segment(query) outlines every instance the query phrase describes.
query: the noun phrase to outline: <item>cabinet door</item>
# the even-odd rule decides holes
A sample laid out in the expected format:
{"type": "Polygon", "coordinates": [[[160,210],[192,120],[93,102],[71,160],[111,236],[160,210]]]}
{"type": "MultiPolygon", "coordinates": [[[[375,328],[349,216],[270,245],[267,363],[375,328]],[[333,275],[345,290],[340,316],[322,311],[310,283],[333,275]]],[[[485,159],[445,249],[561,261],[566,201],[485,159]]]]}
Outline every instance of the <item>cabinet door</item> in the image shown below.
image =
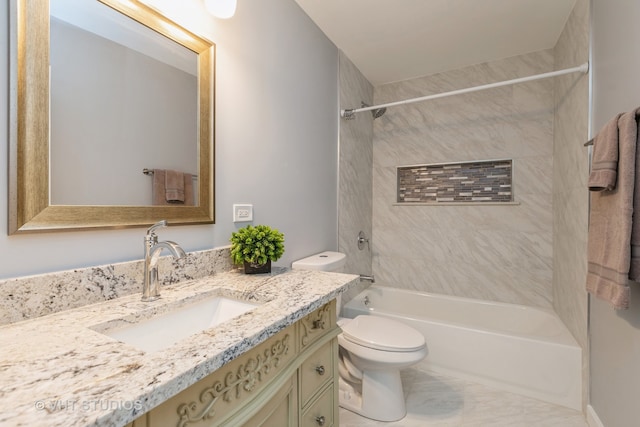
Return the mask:
{"type": "Polygon", "coordinates": [[[298,412],[297,395],[297,376],[294,374],[268,401],[264,406],[243,425],[245,427],[298,427],[297,416],[298,412]]]}

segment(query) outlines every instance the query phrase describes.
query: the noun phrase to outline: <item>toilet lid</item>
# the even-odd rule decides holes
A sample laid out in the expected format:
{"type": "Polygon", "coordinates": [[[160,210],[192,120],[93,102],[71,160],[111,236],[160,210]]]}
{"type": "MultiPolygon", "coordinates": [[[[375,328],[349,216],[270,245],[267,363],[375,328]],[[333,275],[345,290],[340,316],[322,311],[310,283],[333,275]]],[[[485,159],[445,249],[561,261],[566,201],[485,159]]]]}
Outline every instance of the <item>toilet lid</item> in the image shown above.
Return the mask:
{"type": "Polygon", "coordinates": [[[368,315],[359,315],[342,327],[344,338],[354,343],[370,348],[386,351],[393,351],[402,352],[418,350],[424,347],[426,343],[423,335],[416,330],[402,323],[391,319],[378,316],[368,315]]]}

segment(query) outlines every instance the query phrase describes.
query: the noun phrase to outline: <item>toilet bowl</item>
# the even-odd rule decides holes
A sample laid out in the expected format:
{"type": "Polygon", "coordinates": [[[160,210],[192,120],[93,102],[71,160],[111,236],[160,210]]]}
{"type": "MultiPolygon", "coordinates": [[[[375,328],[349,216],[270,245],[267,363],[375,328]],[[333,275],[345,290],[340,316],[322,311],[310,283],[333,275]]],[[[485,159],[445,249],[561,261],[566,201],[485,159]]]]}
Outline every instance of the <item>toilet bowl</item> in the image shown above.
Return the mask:
{"type": "MultiPolygon", "coordinates": [[[[428,354],[425,339],[421,333],[407,325],[391,319],[376,316],[360,315],[353,319],[338,318],[338,326],[344,331],[338,336],[339,350],[339,406],[371,419],[381,421],[396,421],[406,416],[406,408],[400,375],[400,370],[421,361],[428,354]]],[[[340,272],[345,264],[345,255],[337,252],[323,252],[293,263],[291,268],[340,272]]]]}
{"type": "Polygon", "coordinates": [[[340,406],[366,417],[380,421],[396,421],[406,416],[406,407],[400,374],[400,370],[421,361],[427,354],[426,342],[422,334],[409,326],[393,320],[376,316],[360,315],[353,319],[340,319],[339,324],[343,331],[338,337],[340,349],[340,406]]]}

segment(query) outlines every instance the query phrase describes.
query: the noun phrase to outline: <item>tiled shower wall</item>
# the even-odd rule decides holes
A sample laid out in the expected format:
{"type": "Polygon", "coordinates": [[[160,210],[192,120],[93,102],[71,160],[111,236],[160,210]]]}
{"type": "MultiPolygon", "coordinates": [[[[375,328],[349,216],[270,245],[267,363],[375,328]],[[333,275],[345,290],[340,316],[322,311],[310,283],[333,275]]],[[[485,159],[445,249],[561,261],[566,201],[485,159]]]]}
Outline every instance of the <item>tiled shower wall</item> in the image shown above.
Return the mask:
{"type": "MultiPolygon", "coordinates": [[[[377,283],[395,287],[545,307],[552,307],[552,225],[553,80],[547,79],[390,108],[385,115],[374,121],[373,176],[373,268],[377,283]],[[404,165],[458,162],[512,158],[515,205],[396,206],[396,167],[404,165]]],[[[551,71],[554,67],[553,50],[548,50],[376,87],[374,95],[375,105],[551,71]]]]}
{"type": "MultiPolygon", "coordinates": [[[[341,119],[339,149],[340,155],[339,170],[338,237],[339,251],[347,253],[345,272],[371,275],[371,251],[365,246],[363,250],[359,250],[357,244],[358,233],[362,230],[369,239],[372,234],[372,164],[373,150],[372,146],[373,134],[372,115],[360,113],[352,120],[341,119]]],[[[373,95],[373,87],[348,58],[341,52],[339,57],[340,79],[340,108],[359,108],[361,102],[372,103],[373,95]]],[[[343,297],[343,301],[348,301],[362,289],[370,284],[363,281],[360,286],[353,289],[343,297]]]]}
{"type": "MultiPolygon", "coordinates": [[[[589,350],[587,330],[588,299],[585,287],[587,266],[586,257],[588,222],[588,201],[587,180],[589,171],[588,149],[582,145],[588,139],[589,93],[588,75],[573,74],[555,78],[555,102],[553,188],[554,243],[553,286],[553,305],[556,311],[583,349],[583,384],[588,386],[588,360],[589,350]]],[[[563,32],[554,50],[556,70],[576,66],[589,60],[589,0],[577,0],[563,32]]],[[[586,402],[586,387],[583,395],[586,402]]]]}

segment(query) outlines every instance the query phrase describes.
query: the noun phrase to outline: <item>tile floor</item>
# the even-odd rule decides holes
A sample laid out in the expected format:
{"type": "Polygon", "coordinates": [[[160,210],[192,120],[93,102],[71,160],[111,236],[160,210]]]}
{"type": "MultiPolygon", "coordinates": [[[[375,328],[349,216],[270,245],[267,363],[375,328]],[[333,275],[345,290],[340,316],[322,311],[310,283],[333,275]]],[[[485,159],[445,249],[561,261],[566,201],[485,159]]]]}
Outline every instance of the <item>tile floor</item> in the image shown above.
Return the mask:
{"type": "Polygon", "coordinates": [[[386,423],[370,420],[340,408],[340,427],[449,427],[453,426],[474,427],[589,427],[581,412],[522,396],[508,393],[456,378],[441,376],[411,368],[401,371],[408,412],[407,416],[398,422],[386,423]]]}

